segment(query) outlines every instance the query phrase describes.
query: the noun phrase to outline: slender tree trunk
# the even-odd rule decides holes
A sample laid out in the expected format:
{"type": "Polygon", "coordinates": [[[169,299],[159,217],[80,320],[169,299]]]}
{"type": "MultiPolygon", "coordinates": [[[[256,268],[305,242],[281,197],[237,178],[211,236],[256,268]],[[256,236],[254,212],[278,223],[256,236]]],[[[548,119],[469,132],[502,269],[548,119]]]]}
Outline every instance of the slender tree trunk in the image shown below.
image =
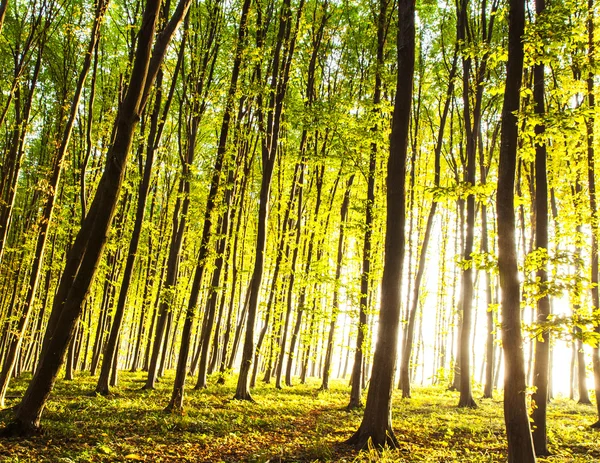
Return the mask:
{"type": "MultiPolygon", "coordinates": [[[[550,314],[550,303],[546,288],[548,281],[547,262],[545,258],[536,273],[536,280],[539,286],[538,290],[541,294],[537,301],[537,323],[542,326],[541,336],[535,337],[535,355],[533,384],[535,389],[531,399],[534,404],[532,414],[532,433],[535,452],[537,456],[545,456],[549,455],[547,444],[546,413],[548,398],[550,339],[549,331],[544,327],[550,314]]],[[[535,245],[537,250],[548,252],[548,193],[546,155],[546,144],[541,141],[536,144],[535,173],[535,245]]],[[[544,62],[534,64],[534,89],[535,113],[542,121],[545,115],[545,105],[544,62]]],[[[545,0],[536,0],[536,22],[544,18],[545,0]]],[[[536,139],[543,140],[545,127],[542,123],[535,126],[536,139]]]]}
{"type": "Polygon", "coordinates": [[[334,339],[337,320],[339,312],[339,291],[341,283],[341,275],[344,253],[345,230],[348,216],[351,189],[354,179],[354,175],[351,175],[347,182],[340,214],[340,227],[338,241],[335,278],[332,307],[332,311],[324,363],[322,371],[323,378],[321,388],[323,390],[329,390],[329,379],[331,367],[334,344],[334,339]]]}
{"type": "Polygon", "coordinates": [[[147,369],[148,375],[145,383],[142,389],[154,389],[157,378],[161,349],[164,342],[169,316],[174,307],[175,298],[174,294],[179,272],[179,261],[184,232],[186,227],[190,198],[189,165],[189,151],[182,166],[182,173],[179,181],[178,194],[183,197],[183,201],[178,197],[173,214],[173,222],[166,268],[166,276],[162,285],[162,297],[156,297],[160,302],[155,317],[154,338],[147,369]]]}
{"type": "Polygon", "coordinates": [[[138,189],[138,200],[135,221],[131,236],[117,304],[113,317],[110,333],[106,344],[100,373],[95,392],[102,395],[109,395],[109,381],[113,364],[119,365],[117,358],[119,347],[119,341],[130,286],[136,261],[138,247],[143,225],[146,207],[146,202],[150,186],[155,153],[161,139],[167,114],[174,94],[177,78],[182,61],[185,48],[185,39],[180,46],[179,56],[172,80],[172,84],[170,90],[160,122],[159,122],[162,100],[162,71],[158,72],[156,84],[156,93],[153,112],[151,118],[151,126],[147,146],[145,163],[143,171],[143,176],[138,189]]]}
{"type": "MultiPolygon", "coordinates": [[[[484,398],[493,398],[493,383],[494,363],[495,325],[494,320],[495,310],[493,309],[492,280],[491,272],[486,269],[485,272],[486,298],[486,319],[487,323],[486,330],[486,344],[485,367],[485,383],[483,395],[484,398]]],[[[487,215],[487,207],[483,204],[481,208],[482,230],[482,252],[486,254],[489,253],[487,215]]]]}
{"type": "MultiPolygon", "coordinates": [[[[412,304],[408,314],[408,320],[405,333],[404,342],[402,346],[401,357],[399,387],[402,391],[403,397],[408,399],[411,395],[410,388],[410,362],[411,358],[414,334],[414,329],[421,285],[422,278],[424,273],[426,261],[426,255],[437,205],[434,199],[431,205],[426,224],[425,232],[420,251],[413,291],[412,304]]],[[[455,49],[452,65],[449,75],[449,84],[443,110],[441,117],[434,155],[434,184],[437,188],[440,182],[441,162],[441,153],[444,137],[444,132],[451,101],[451,96],[454,90],[454,79],[457,67],[458,49],[455,49]]]]}
{"type": "MultiPolygon", "coordinates": [[[[45,14],[40,11],[31,18],[31,26],[24,44],[18,43],[14,55],[15,65],[13,86],[3,113],[0,119],[0,126],[2,126],[14,95],[14,120],[10,134],[10,141],[0,169],[0,263],[2,262],[4,253],[9,235],[14,209],[18,183],[21,176],[21,170],[24,152],[24,145],[26,136],[30,127],[30,117],[33,104],[35,91],[42,64],[42,58],[46,43],[46,31],[51,21],[48,19],[40,32],[42,21],[41,15],[45,14]],[[37,48],[37,54],[31,75],[28,79],[24,79],[24,68],[33,47],[37,48]],[[39,34],[39,43],[35,42],[33,38],[39,34]],[[27,88],[27,92],[22,91],[27,88]],[[19,50],[22,45],[23,49],[19,50]]],[[[52,18],[52,7],[49,7],[48,16],[52,18]]]]}
{"type": "MultiPolygon", "coordinates": [[[[298,206],[298,212],[301,213],[302,203],[302,189],[304,170],[304,162],[297,162],[295,168],[288,203],[282,222],[282,227],[280,239],[267,306],[267,313],[257,342],[252,375],[251,386],[255,384],[255,380],[258,368],[259,352],[269,327],[270,318],[274,310],[275,299],[281,266],[284,254],[288,259],[290,249],[287,232],[291,222],[290,217],[294,204],[297,193],[299,197],[298,206]]],[[[292,258],[288,290],[288,310],[286,311],[285,324],[283,328],[283,339],[281,343],[282,347],[280,354],[278,365],[282,365],[284,350],[287,338],[287,330],[289,323],[289,317],[291,313],[291,288],[293,288],[294,275],[298,252],[299,233],[300,219],[296,223],[296,241],[292,258]]],[[[281,369],[278,367],[278,379],[277,388],[281,388],[281,369]]]]}
{"type": "MultiPolygon", "coordinates": [[[[365,218],[365,233],[363,245],[361,280],[359,304],[359,316],[357,334],[350,398],[348,409],[362,407],[362,376],[366,373],[362,371],[367,323],[368,302],[370,287],[374,216],[373,212],[375,203],[375,184],[376,178],[378,145],[374,141],[371,145],[369,161],[369,169],[367,177],[367,194],[365,218]]],[[[380,109],[382,85],[382,75],[384,63],[384,52],[386,40],[388,1],[380,0],[377,21],[377,50],[375,66],[375,84],[373,96],[373,104],[376,114],[379,114],[380,109]]],[[[377,132],[379,125],[375,125],[372,132],[377,132]]]]}
{"type": "MultiPolygon", "coordinates": [[[[241,66],[242,52],[245,42],[246,24],[250,1],[245,0],[241,15],[239,32],[230,85],[221,130],[215,163],[205,210],[202,236],[200,246],[200,250],[194,274],[194,279],[185,318],[174,386],[170,402],[166,409],[168,411],[183,409],[183,402],[185,379],[187,372],[187,362],[189,355],[192,325],[200,290],[200,285],[206,268],[212,229],[213,212],[215,208],[215,200],[220,188],[221,177],[224,166],[228,135],[239,71],[241,66]]],[[[201,337],[201,354],[199,378],[197,388],[206,387],[206,362],[216,304],[216,300],[209,306],[210,312],[205,314],[204,325],[201,337]]],[[[222,247],[217,251],[218,255],[217,259],[223,259],[224,247],[225,242],[223,237],[222,247]]],[[[208,42],[210,46],[215,39],[216,23],[215,23],[208,42]]],[[[226,211],[223,221],[226,230],[228,227],[228,211],[226,211]]],[[[215,278],[212,285],[218,284],[219,274],[215,271],[215,278]]],[[[221,6],[217,3],[215,10],[214,21],[218,16],[215,11],[221,6]]],[[[215,298],[217,293],[213,293],[215,298]]]]}
{"type": "MultiPolygon", "coordinates": [[[[141,298],[141,303],[137,333],[135,337],[135,345],[133,349],[131,364],[131,372],[137,371],[139,366],[140,360],[142,341],[146,333],[146,321],[152,289],[156,272],[156,267],[158,264],[158,256],[154,256],[152,234],[148,235],[148,255],[146,265],[146,270],[144,280],[144,286],[141,298]]],[[[153,219],[157,190],[154,186],[150,207],[149,216],[149,221],[153,223],[153,219]]],[[[159,230],[162,230],[162,217],[159,223],[159,230]]],[[[160,252],[160,245],[158,250],[160,252]]]]}
{"type": "MultiPolygon", "coordinates": [[[[286,94],[291,62],[293,56],[298,25],[304,5],[304,0],[300,0],[297,11],[295,28],[291,23],[291,5],[290,0],[284,0],[281,8],[278,34],[271,68],[272,72],[270,88],[271,93],[266,116],[261,116],[265,129],[261,148],[263,168],[259,198],[259,205],[254,267],[249,287],[249,300],[244,345],[239,377],[234,398],[240,400],[253,400],[249,388],[249,382],[252,362],[255,348],[254,343],[254,334],[259,302],[263,271],[264,271],[270,188],[277,152],[284,98],[286,94]],[[286,45],[286,53],[281,57],[281,49],[285,41],[286,45]],[[292,28],[295,29],[292,36],[292,28]]],[[[259,107],[263,105],[259,101],[259,107]]]]}
{"type": "MultiPolygon", "coordinates": [[[[600,297],[598,287],[598,215],[595,182],[595,150],[594,146],[595,102],[594,84],[595,76],[595,53],[594,0],[588,0],[588,18],[587,22],[588,36],[588,55],[589,71],[587,79],[587,94],[589,114],[586,119],[587,149],[588,175],[588,187],[592,217],[591,282],[592,304],[595,309],[600,308],[600,297]]],[[[600,429],[600,346],[596,345],[593,349],[592,359],[594,376],[594,382],[597,412],[599,418],[591,427],[600,429]]],[[[600,334],[600,326],[596,326],[595,332],[600,334]]]]}
{"type": "Polygon", "coordinates": [[[8,6],[8,0],[3,0],[0,4],[0,32],[2,31],[2,27],[3,27],[5,17],[7,8],[8,6]]]}
{"type": "MultiPolygon", "coordinates": [[[[298,299],[297,316],[294,328],[290,342],[289,354],[286,369],[286,386],[292,386],[292,366],[295,355],[296,344],[298,340],[302,321],[302,317],[306,307],[306,302],[307,284],[303,283],[298,299]]],[[[310,273],[315,245],[315,233],[314,228],[309,235],[304,272],[304,280],[307,281],[310,273]]],[[[318,219],[320,210],[324,168],[322,165],[320,170],[317,166],[316,173],[317,193],[315,201],[315,208],[314,217],[318,219]]]]}

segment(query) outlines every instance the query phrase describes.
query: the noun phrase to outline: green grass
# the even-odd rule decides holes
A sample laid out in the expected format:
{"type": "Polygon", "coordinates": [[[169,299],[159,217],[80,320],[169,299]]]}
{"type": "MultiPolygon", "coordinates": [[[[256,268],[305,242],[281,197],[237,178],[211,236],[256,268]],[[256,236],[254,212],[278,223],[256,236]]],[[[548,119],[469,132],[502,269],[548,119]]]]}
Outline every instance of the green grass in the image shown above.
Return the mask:
{"type": "MultiPolygon", "coordinates": [[[[362,411],[345,411],[349,393],[346,382],[333,381],[331,392],[317,391],[318,381],[278,391],[271,385],[261,385],[252,392],[257,403],[234,401],[235,378],[231,378],[222,386],[215,385],[213,380],[209,388],[201,391],[188,390],[184,415],[167,414],[162,411],[168,402],[173,378],[170,374],[160,382],[156,391],[140,391],[145,374],[122,373],[119,386],[111,397],[92,396],[96,379],[82,373],[72,382],[59,381],[43,416],[44,433],[25,440],[11,439],[0,440],[0,462],[132,462],[239,461],[260,463],[328,461],[353,462],[500,462],[506,461],[505,438],[501,398],[478,400],[478,409],[457,409],[458,394],[438,387],[415,388],[412,399],[402,400],[399,395],[394,397],[393,423],[400,446],[397,450],[357,452],[342,444],[360,424],[362,411]]],[[[549,446],[553,456],[541,462],[591,462],[600,460],[599,434],[588,426],[595,421],[595,408],[558,398],[549,407],[549,446]]],[[[15,382],[11,396],[21,395],[28,377],[15,382]]],[[[0,422],[6,422],[11,416],[6,410],[0,416],[0,422]]],[[[10,399],[7,405],[18,404],[18,399],[10,399]]]]}

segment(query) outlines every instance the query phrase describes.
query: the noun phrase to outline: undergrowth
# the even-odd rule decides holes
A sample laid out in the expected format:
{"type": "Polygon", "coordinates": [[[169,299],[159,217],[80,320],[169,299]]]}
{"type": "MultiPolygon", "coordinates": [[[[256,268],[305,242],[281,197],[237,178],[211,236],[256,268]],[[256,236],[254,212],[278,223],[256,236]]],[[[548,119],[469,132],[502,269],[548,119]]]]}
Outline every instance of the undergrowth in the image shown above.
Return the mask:
{"type": "MultiPolygon", "coordinates": [[[[506,446],[501,397],[478,400],[478,409],[457,409],[458,395],[441,387],[415,388],[412,399],[402,400],[399,394],[394,397],[393,424],[400,445],[398,449],[379,451],[372,448],[358,453],[343,443],[360,424],[362,411],[346,411],[349,394],[347,382],[331,381],[331,391],[318,391],[319,382],[278,390],[271,385],[260,384],[253,392],[256,403],[234,401],[235,378],[231,378],[223,385],[216,385],[213,378],[209,388],[199,391],[187,388],[185,414],[168,414],[163,411],[168,402],[173,377],[168,374],[154,391],[140,391],[145,379],[143,373],[122,373],[119,386],[110,397],[92,395],[96,379],[82,373],[73,381],[59,381],[44,413],[42,434],[26,439],[0,439],[0,461],[5,462],[187,462],[250,462],[255,463],[331,461],[352,463],[377,462],[506,462],[506,446]]],[[[549,405],[548,428],[549,447],[553,455],[539,462],[591,462],[600,460],[600,446],[597,432],[588,428],[595,420],[594,408],[559,397],[549,405]]],[[[16,405],[29,377],[16,381],[7,405],[16,405]]],[[[10,410],[0,413],[0,426],[11,418],[10,410]]]]}

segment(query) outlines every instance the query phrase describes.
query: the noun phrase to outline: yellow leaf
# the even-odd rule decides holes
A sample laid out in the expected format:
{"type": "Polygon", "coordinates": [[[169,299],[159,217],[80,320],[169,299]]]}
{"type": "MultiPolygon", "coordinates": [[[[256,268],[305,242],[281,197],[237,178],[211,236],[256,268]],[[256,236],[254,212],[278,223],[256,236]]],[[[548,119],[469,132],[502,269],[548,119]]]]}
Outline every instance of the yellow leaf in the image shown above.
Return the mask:
{"type": "Polygon", "coordinates": [[[125,456],[125,459],[131,460],[142,461],[145,459],[139,455],[135,454],[132,453],[125,456]]]}
{"type": "Polygon", "coordinates": [[[112,451],[108,446],[102,445],[98,447],[99,452],[106,454],[108,454],[107,455],[112,453],[112,451]]]}

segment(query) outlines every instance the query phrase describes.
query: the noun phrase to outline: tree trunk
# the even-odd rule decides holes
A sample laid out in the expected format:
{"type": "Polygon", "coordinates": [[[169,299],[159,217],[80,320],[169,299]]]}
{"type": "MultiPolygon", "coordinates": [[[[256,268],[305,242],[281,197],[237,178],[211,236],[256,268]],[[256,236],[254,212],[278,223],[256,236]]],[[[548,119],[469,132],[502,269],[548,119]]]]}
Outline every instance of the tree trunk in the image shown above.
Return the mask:
{"type": "Polygon", "coordinates": [[[518,135],[517,118],[515,114],[519,109],[524,55],[522,39],[525,22],[525,0],[509,0],[508,58],[505,91],[502,112],[500,153],[497,194],[498,247],[498,259],[500,282],[502,293],[501,309],[502,313],[502,338],[504,350],[505,371],[504,392],[504,412],[508,443],[508,463],[528,463],[536,461],[531,434],[526,399],[526,385],[521,328],[520,287],[517,260],[514,193],[518,135]]]}
{"type": "MultiPolygon", "coordinates": [[[[277,284],[281,283],[279,275],[284,254],[289,259],[290,246],[288,241],[287,232],[291,222],[290,215],[294,205],[296,193],[299,197],[298,208],[298,213],[301,213],[302,203],[302,188],[304,172],[304,162],[298,162],[295,167],[287,206],[282,221],[282,227],[277,254],[267,306],[267,311],[262,329],[259,334],[254,361],[251,383],[251,388],[255,383],[259,357],[261,347],[269,327],[270,318],[274,310],[275,298],[277,291],[277,284]]],[[[293,288],[294,274],[298,253],[298,247],[300,219],[296,223],[296,242],[291,263],[291,268],[288,289],[288,309],[286,312],[285,325],[283,328],[283,339],[281,343],[282,347],[280,353],[279,365],[282,365],[282,361],[287,337],[287,330],[289,323],[289,314],[291,314],[291,288],[293,288]]],[[[281,388],[281,369],[278,369],[278,388],[281,388]]]]}
{"type": "Polygon", "coordinates": [[[394,435],[391,420],[391,405],[399,328],[401,297],[399,289],[402,276],[402,264],[405,246],[404,240],[405,208],[405,174],[410,120],[415,52],[415,17],[414,2],[410,0],[399,0],[398,5],[398,27],[397,44],[398,68],[403,71],[397,74],[396,95],[390,139],[390,154],[388,159],[386,233],[384,266],[381,290],[381,307],[379,317],[379,329],[373,363],[373,371],[369,387],[363,420],[359,428],[347,442],[358,448],[364,448],[371,443],[377,448],[387,445],[397,446],[398,442],[394,435]]]}
{"type": "MultiPolygon", "coordinates": [[[[315,245],[315,233],[314,228],[309,234],[304,271],[304,279],[305,281],[301,287],[300,293],[298,298],[297,311],[297,316],[294,328],[290,342],[289,354],[286,369],[286,386],[292,386],[292,366],[295,355],[296,346],[299,336],[303,314],[305,310],[306,306],[307,283],[311,268],[315,245]]],[[[320,170],[318,166],[315,173],[316,177],[317,191],[315,202],[315,208],[314,215],[315,219],[319,217],[322,189],[324,168],[322,165],[320,170]]],[[[299,208],[299,213],[301,212],[299,208]]]]}
{"type": "MultiPolygon", "coordinates": [[[[369,164],[365,219],[365,233],[363,245],[361,280],[359,304],[359,314],[352,380],[348,410],[362,406],[362,382],[361,378],[364,373],[362,367],[364,354],[363,352],[367,327],[368,298],[370,289],[373,230],[374,222],[373,211],[375,203],[375,180],[377,165],[377,157],[378,147],[377,142],[372,142],[370,151],[369,164]]],[[[388,1],[380,0],[377,21],[377,50],[375,68],[375,83],[373,97],[373,104],[376,115],[380,111],[379,106],[381,102],[382,80],[382,75],[384,63],[384,53],[386,38],[388,1]]],[[[378,132],[377,124],[371,131],[378,132]]]]}
{"type": "MultiPolygon", "coordinates": [[[[595,70],[594,7],[594,0],[588,0],[588,17],[587,21],[588,37],[588,56],[589,70],[587,81],[587,93],[589,114],[586,119],[588,178],[588,183],[590,202],[590,207],[592,215],[591,280],[592,306],[597,310],[600,306],[600,297],[598,287],[598,216],[595,183],[595,159],[594,136],[595,114],[595,97],[594,90],[595,70]]],[[[594,376],[594,382],[597,412],[599,419],[591,427],[600,429],[600,346],[596,345],[593,349],[592,359],[594,376]]],[[[595,332],[600,334],[600,326],[595,326],[595,332]]]]}
{"type": "MultiPolygon", "coordinates": [[[[263,168],[259,198],[258,222],[257,226],[254,267],[248,291],[249,295],[248,314],[241,365],[235,394],[233,398],[240,400],[253,400],[249,388],[249,382],[252,363],[255,348],[254,343],[254,334],[260,296],[260,290],[265,261],[266,240],[271,180],[276,159],[283,107],[283,101],[286,94],[289,77],[290,66],[294,51],[296,36],[305,0],[300,0],[297,11],[296,22],[292,35],[291,12],[291,0],[284,0],[281,9],[278,34],[271,68],[272,72],[270,88],[271,92],[265,120],[264,115],[259,116],[263,123],[266,123],[261,148],[263,168]],[[285,54],[281,57],[281,48],[286,44],[285,54]]],[[[262,97],[259,97],[259,107],[262,107],[262,97]]]]}
{"type": "Polygon", "coordinates": [[[177,63],[172,80],[172,83],[160,122],[159,121],[162,99],[162,70],[158,73],[156,83],[156,93],[152,115],[150,132],[148,137],[145,162],[142,179],[138,189],[138,200],[135,221],[131,236],[117,304],[113,317],[110,333],[106,344],[100,373],[95,392],[102,395],[109,395],[109,381],[113,365],[118,365],[117,357],[119,348],[119,340],[130,286],[136,261],[138,247],[143,225],[146,207],[146,202],[150,186],[155,153],[161,139],[167,114],[171,104],[179,71],[183,58],[183,52],[185,48],[185,40],[182,40],[177,63]]]}
{"type": "MultiPolygon", "coordinates": [[[[161,0],[148,0],[143,14],[141,27],[138,34],[135,58],[126,95],[120,107],[116,121],[113,142],[107,155],[107,163],[89,212],[68,255],[63,273],[54,301],[40,362],[35,374],[26,391],[13,420],[3,431],[6,435],[18,435],[29,434],[38,430],[43,409],[56,380],[58,372],[64,361],[68,344],[73,336],[76,324],[81,312],[81,308],[95,276],[115,211],[135,130],[143,107],[144,91],[152,86],[157,71],[150,66],[153,60],[152,47],[161,0]]],[[[166,47],[180,22],[180,18],[173,23],[169,22],[164,30],[170,29],[170,34],[158,36],[157,44],[166,47]]],[[[186,14],[190,2],[184,1],[178,5],[175,15],[186,14]]],[[[158,64],[162,61],[165,51],[155,48],[160,58],[158,64]]]]}
{"type": "MultiPolygon", "coordinates": [[[[535,353],[533,385],[535,389],[531,399],[534,404],[532,414],[532,434],[535,452],[537,456],[545,456],[549,455],[547,444],[546,413],[548,398],[550,340],[549,332],[544,326],[547,322],[550,315],[550,302],[546,289],[548,281],[547,262],[545,258],[536,272],[536,280],[538,284],[538,290],[541,294],[537,301],[537,322],[541,328],[541,334],[535,338],[535,353]]],[[[535,147],[536,152],[535,159],[535,246],[538,251],[548,252],[548,190],[546,157],[546,146],[544,141],[539,141],[535,147]]],[[[544,62],[534,64],[533,76],[534,80],[534,89],[535,113],[542,121],[545,115],[545,105],[544,62]]],[[[536,0],[536,23],[544,17],[545,7],[545,0],[536,0]]],[[[535,126],[536,139],[543,140],[545,129],[544,123],[540,123],[535,126]]]]}
{"type": "Polygon", "coordinates": [[[339,291],[341,283],[341,275],[344,253],[345,230],[348,216],[351,189],[354,179],[354,175],[351,175],[347,182],[340,214],[340,227],[338,241],[335,278],[332,307],[332,311],[324,363],[322,371],[323,378],[321,388],[323,390],[329,390],[329,379],[333,352],[335,331],[336,327],[337,319],[339,312],[339,291]]]}

